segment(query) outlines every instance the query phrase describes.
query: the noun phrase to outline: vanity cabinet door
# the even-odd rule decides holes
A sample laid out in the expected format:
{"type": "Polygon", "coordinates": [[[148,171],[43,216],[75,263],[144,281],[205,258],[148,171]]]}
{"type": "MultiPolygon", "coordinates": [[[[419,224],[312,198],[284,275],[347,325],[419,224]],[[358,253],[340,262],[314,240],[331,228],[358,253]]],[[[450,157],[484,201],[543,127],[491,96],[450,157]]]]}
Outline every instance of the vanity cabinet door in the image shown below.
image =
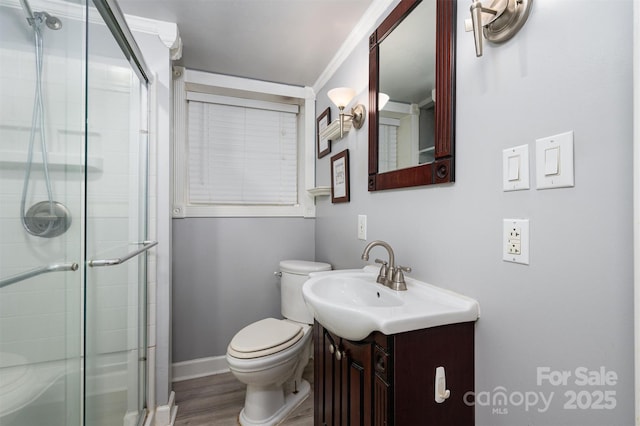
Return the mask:
{"type": "Polygon", "coordinates": [[[436,426],[473,426],[475,421],[473,404],[465,403],[468,394],[473,395],[474,389],[474,323],[469,322],[434,327],[393,335],[393,369],[392,421],[396,426],[413,425],[436,426]],[[450,392],[450,397],[441,403],[435,402],[435,391],[436,369],[441,366],[446,370],[446,387],[450,392]]]}
{"type": "Polygon", "coordinates": [[[333,336],[326,330],[316,322],[314,325],[314,424],[317,426],[325,426],[340,425],[341,419],[341,369],[335,357],[335,348],[338,347],[340,339],[333,336]]]}
{"type": "Polygon", "coordinates": [[[342,339],[340,345],[341,354],[342,387],[341,385],[342,401],[342,425],[359,426],[366,426],[371,425],[372,411],[372,359],[373,345],[369,342],[353,342],[342,339]]]}
{"type": "Polygon", "coordinates": [[[367,426],[372,425],[373,373],[373,349],[374,345],[371,341],[352,342],[334,335],[316,323],[314,327],[314,393],[314,425],[319,426],[367,426]]]}

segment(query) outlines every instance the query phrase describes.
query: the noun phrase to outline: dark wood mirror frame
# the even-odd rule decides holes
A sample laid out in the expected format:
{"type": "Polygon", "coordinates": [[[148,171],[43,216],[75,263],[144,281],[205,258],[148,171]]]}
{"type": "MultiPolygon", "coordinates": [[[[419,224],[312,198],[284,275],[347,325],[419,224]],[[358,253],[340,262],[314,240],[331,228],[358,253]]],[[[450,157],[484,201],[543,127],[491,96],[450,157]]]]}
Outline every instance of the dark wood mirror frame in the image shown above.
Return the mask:
{"type": "Polygon", "coordinates": [[[368,190],[373,191],[452,182],[454,181],[455,95],[455,36],[456,0],[402,0],[369,38],[369,133],[368,190]],[[437,100],[435,104],[435,158],[434,162],[378,174],[378,98],[379,76],[379,45],[421,1],[436,1],[436,92],[437,100]]]}

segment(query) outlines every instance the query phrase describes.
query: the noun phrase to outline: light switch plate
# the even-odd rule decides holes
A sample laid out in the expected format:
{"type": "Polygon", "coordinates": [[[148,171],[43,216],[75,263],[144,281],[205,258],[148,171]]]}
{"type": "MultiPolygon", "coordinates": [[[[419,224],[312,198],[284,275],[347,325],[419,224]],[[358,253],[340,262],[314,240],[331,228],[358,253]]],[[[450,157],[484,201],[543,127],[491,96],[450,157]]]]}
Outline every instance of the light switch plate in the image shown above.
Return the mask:
{"type": "Polygon", "coordinates": [[[529,264],[529,219],[503,219],[503,261],[525,264],[529,264]]]}
{"type": "Polygon", "coordinates": [[[545,189],[565,187],[574,187],[574,140],[573,131],[568,132],[536,140],[536,185],[537,189],[545,189]]]}
{"type": "Polygon", "coordinates": [[[358,215],[358,228],[357,232],[359,241],[360,240],[366,240],[367,238],[367,216],[365,215],[358,215]]]}
{"type": "Polygon", "coordinates": [[[508,191],[525,190],[530,188],[529,179],[529,148],[527,144],[503,150],[503,191],[508,191]]]}

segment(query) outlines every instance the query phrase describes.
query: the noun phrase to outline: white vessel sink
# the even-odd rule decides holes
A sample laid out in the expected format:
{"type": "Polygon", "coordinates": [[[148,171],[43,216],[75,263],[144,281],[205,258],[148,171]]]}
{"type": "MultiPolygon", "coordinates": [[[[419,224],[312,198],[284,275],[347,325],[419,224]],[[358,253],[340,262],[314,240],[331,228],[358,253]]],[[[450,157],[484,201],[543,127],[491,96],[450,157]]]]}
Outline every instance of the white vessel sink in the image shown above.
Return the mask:
{"type": "Polygon", "coordinates": [[[449,324],[474,321],[479,317],[479,304],[474,299],[422,282],[406,277],[407,291],[394,291],[376,282],[378,268],[374,266],[367,266],[359,270],[340,270],[325,272],[312,273],[309,280],[303,285],[303,296],[317,321],[327,329],[339,336],[351,340],[361,340],[374,331],[379,331],[387,335],[449,324]]]}

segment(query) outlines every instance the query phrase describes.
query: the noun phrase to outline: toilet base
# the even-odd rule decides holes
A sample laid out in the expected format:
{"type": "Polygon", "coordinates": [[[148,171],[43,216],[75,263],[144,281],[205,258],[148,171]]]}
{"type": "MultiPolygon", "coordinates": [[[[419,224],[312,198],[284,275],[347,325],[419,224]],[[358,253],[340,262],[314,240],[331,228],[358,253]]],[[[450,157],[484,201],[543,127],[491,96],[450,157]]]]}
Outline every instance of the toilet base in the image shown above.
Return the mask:
{"type": "Polygon", "coordinates": [[[246,416],[244,407],[240,413],[239,418],[241,426],[274,426],[278,424],[283,420],[296,408],[303,402],[310,393],[311,388],[309,382],[303,379],[299,384],[297,393],[289,393],[284,398],[284,405],[272,415],[264,419],[251,419],[246,416]]]}

